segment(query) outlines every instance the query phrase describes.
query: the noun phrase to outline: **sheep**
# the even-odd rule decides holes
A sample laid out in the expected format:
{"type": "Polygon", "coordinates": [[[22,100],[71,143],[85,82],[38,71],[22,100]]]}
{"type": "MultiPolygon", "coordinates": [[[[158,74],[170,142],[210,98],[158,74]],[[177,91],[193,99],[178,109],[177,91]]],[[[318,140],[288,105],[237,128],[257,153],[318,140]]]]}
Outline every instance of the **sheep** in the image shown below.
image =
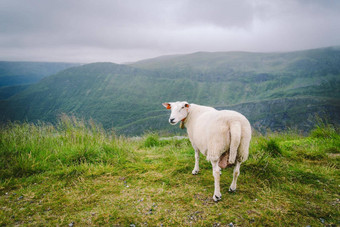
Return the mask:
{"type": "Polygon", "coordinates": [[[240,164],[248,159],[249,150],[249,146],[251,138],[251,127],[249,122],[246,117],[236,111],[224,110],[219,111],[211,107],[194,104],[190,104],[187,102],[167,102],[161,104],[172,111],[169,120],[169,124],[174,125],[181,121],[181,128],[186,127],[189,139],[195,151],[195,165],[192,174],[195,175],[199,173],[199,152],[201,152],[212,165],[214,181],[214,191],[213,200],[216,202],[221,200],[220,183],[220,176],[221,168],[225,168],[226,166],[235,165],[233,173],[233,179],[229,189],[230,192],[236,192],[237,181],[240,171],[240,164]]]}

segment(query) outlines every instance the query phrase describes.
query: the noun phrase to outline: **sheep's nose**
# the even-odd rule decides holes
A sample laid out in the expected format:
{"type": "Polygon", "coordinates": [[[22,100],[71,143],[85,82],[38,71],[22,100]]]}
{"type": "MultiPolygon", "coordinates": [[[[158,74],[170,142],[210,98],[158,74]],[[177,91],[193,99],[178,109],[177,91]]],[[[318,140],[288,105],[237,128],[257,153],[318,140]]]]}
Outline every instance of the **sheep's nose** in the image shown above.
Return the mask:
{"type": "Polygon", "coordinates": [[[170,123],[174,123],[175,118],[171,118],[170,120],[169,118],[170,123]]]}

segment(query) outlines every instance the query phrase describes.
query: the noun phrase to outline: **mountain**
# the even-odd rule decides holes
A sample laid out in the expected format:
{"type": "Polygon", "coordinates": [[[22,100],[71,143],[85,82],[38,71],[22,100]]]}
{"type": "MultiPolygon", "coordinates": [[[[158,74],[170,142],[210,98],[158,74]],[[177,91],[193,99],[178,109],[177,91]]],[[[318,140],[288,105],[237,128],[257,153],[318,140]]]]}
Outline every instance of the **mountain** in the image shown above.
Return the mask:
{"type": "Polygon", "coordinates": [[[8,86],[0,87],[0,100],[7,99],[15,94],[20,92],[24,90],[29,87],[29,84],[24,84],[22,85],[18,85],[8,86]]]}
{"type": "MultiPolygon", "coordinates": [[[[188,79],[200,82],[209,82],[213,85],[218,86],[222,84],[229,85],[227,91],[216,104],[216,95],[214,95],[213,105],[221,103],[234,104],[236,103],[293,96],[302,95],[329,97],[334,97],[339,98],[340,52],[340,48],[325,48],[320,49],[287,53],[249,53],[243,52],[209,53],[200,52],[188,55],[163,57],[154,59],[145,60],[131,65],[135,67],[156,71],[165,77],[176,78],[180,78],[184,77],[188,79]]],[[[215,91],[217,87],[212,87],[215,91]]],[[[221,89],[216,90],[220,93],[221,89]]]]}
{"type": "Polygon", "coordinates": [[[0,87],[7,86],[19,85],[24,84],[31,84],[37,82],[44,77],[49,76],[65,69],[75,66],[79,66],[81,64],[69,63],[65,63],[43,62],[20,62],[0,61],[0,87]]]}
{"type": "Polygon", "coordinates": [[[140,134],[147,130],[157,130],[169,132],[181,133],[179,129],[168,124],[169,113],[161,106],[161,102],[184,100],[194,103],[213,106],[219,109],[234,109],[244,114],[256,129],[263,131],[268,129],[275,130],[284,130],[288,128],[294,128],[307,131],[313,127],[317,117],[326,119],[331,123],[340,123],[340,49],[336,47],[285,53],[216,52],[216,53],[201,52],[185,55],[166,56],[145,60],[127,65],[120,65],[112,63],[94,63],[71,68],[48,77],[5,100],[0,102],[1,121],[14,120],[36,121],[40,120],[54,122],[60,113],[66,113],[93,119],[98,122],[102,123],[105,128],[113,128],[117,133],[132,135],[140,134]]]}
{"type": "Polygon", "coordinates": [[[65,63],[43,62],[20,62],[0,61],[0,100],[9,98],[11,96],[27,88],[29,84],[32,84],[37,82],[43,78],[57,73],[68,68],[81,65],[74,63],[65,63]]]}

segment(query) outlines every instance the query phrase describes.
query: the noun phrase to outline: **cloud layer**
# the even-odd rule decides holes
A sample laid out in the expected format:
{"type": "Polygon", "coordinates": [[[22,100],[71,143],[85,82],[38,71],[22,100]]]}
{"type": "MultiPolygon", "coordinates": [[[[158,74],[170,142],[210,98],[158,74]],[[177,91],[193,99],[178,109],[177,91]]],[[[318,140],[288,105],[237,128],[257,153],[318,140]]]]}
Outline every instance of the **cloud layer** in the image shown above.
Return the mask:
{"type": "Polygon", "coordinates": [[[119,63],[132,61],[169,54],[188,53],[198,51],[256,51],[260,52],[289,51],[329,46],[340,45],[340,1],[330,0],[312,0],[308,1],[300,0],[244,0],[240,1],[228,0],[112,0],[102,0],[98,1],[88,0],[1,0],[0,5],[0,60],[52,61],[85,62],[109,61],[119,63]]]}

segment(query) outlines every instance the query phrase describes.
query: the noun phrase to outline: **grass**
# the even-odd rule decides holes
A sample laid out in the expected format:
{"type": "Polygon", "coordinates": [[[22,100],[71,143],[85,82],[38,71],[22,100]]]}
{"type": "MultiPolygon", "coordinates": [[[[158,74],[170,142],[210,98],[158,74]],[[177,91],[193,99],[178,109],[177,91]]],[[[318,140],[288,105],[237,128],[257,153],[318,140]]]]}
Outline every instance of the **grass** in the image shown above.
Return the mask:
{"type": "Polygon", "coordinates": [[[139,139],[119,137],[112,131],[106,131],[92,122],[86,122],[72,117],[62,116],[58,124],[54,126],[47,124],[20,124],[14,123],[3,126],[0,131],[0,226],[23,225],[27,226],[66,225],[73,223],[77,226],[91,225],[128,226],[132,224],[139,226],[147,225],[152,226],[227,226],[230,222],[237,226],[306,226],[339,225],[340,185],[339,173],[340,149],[340,138],[338,129],[330,125],[324,125],[317,128],[308,136],[304,137],[292,132],[277,134],[273,133],[266,136],[255,135],[252,140],[249,160],[242,165],[236,193],[227,193],[232,179],[232,168],[224,170],[221,179],[222,200],[216,204],[212,199],[214,187],[211,166],[201,155],[200,172],[196,177],[191,174],[194,164],[194,152],[188,140],[161,140],[157,134],[151,133],[139,139]]]}

